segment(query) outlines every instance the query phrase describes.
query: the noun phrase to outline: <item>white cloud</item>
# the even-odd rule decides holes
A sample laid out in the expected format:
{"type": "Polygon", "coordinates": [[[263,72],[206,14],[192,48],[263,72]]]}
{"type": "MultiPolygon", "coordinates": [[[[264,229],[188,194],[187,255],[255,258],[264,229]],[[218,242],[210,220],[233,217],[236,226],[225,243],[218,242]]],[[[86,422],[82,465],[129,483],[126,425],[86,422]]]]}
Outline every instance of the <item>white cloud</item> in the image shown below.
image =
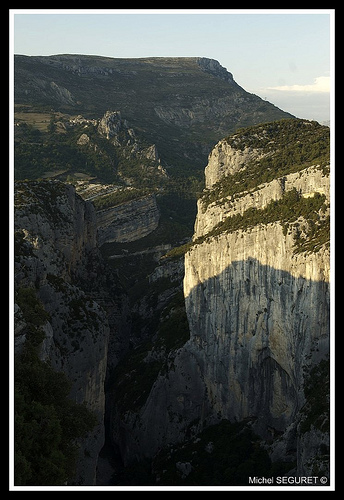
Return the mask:
{"type": "Polygon", "coordinates": [[[290,92],[311,92],[330,93],[330,77],[326,76],[321,76],[314,79],[314,83],[305,85],[288,85],[273,87],[267,87],[268,90],[274,90],[290,92]]]}

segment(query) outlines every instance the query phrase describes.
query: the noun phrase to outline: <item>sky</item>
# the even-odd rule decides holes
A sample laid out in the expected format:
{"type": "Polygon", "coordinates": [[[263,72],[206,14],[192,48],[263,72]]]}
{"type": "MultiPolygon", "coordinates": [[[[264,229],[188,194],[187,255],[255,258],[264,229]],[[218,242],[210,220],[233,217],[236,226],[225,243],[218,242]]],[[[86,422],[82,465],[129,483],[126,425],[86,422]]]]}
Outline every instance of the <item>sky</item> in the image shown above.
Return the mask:
{"type": "Polygon", "coordinates": [[[334,77],[334,10],[327,9],[277,10],[181,9],[82,10],[10,9],[10,44],[14,53],[28,55],[79,54],[89,54],[113,57],[207,57],[215,59],[232,73],[235,81],[247,91],[256,94],[298,117],[324,122],[330,119],[330,107],[333,112],[333,86],[330,106],[330,90],[334,77]]]}

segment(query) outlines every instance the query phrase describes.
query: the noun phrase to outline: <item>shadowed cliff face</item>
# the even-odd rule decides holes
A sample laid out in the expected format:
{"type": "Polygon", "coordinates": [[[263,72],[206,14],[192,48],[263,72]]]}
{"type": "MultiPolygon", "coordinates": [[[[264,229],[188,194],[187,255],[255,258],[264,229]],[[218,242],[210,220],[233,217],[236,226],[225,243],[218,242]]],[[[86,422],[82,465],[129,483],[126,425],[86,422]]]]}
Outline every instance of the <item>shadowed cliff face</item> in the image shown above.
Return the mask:
{"type": "Polygon", "coordinates": [[[249,418],[255,420],[254,429],[263,437],[269,441],[275,434],[284,432],[291,423],[296,430],[300,417],[299,412],[305,403],[304,382],[310,368],[329,355],[329,283],[294,276],[288,272],[261,264],[258,260],[251,258],[246,261],[235,261],[220,273],[193,287],[186,298],[186,307],[191,334],[190,339],[183,347],[170,354],[168,362],[159,372],[147,398],[141,408],[117,416],[113,434],[120,448],[125,464],[135,459],[154,456],[157,451],[171,442],[182,442],[186,436],[222,419],[227,419],[233,422],[249,418]]]}
{"type": "MultiPolygon", "coordinates": [[[[23,182],[15,184],[15,214],[14,218],[15,238],[15,259],[14,268],[15,300],[28,289],[44,311],[43,340],[39,348],[40,359],[49,364],[54,370],[64,372],[70,381],[70,398],[78,404],[85,403],[96,417],[96,424],[90,433],[79,442],[79,455],[74,480],[76,484],[94,484],[99,451],[104,444],[104,427],[105,397],[104,386],[106,374],[111,317],[117,310],[120,315],[120,307],[114,303],[114,282],[111,299],[106,285],[109,272],[105,273],[104,265],[97,246],[97,227],[95,210],[91,203],[83,201],[76,193],[74,187],[57,182],[23,182]]],[[[14,330],[15,353],[19,356],[30,335],[30,327],[17,302],[15,307],[14,330]]],[[[35,315],[35,310],[31,308],[31,314],[35,315]]]]}
{"type": "Polygon", "coordinates": [[[193,245],[185,256],[184,292],[191,337],[190,348],[198,361],[213,412],[231,421],[254,417],[256,430],[266,439],[276,431],[283,432],[291,424],[295,424],[299,410],[304,404],[304,380],[309,370],[329,355],[329,251],[326,218],[329,213],[329,180],[327,158],[328,131],[315,123],[292,120],[250,129],[220,142],[212,151],[205,171],[207,189],[199,205],[193,245]],[[307,146],[301,159],[296,153],[297,144],[296,137],[307,146]],[[313,239],[314,245],[301,247],[299,243],[302,239],[309,242],[313,239]],[[313,227],[314,232],[307,229],[302,237],[302,227],[313,227]],[[274,217],[268,218],[268,207],[273,211],[274,217]],[[279,203],[285,203],[283,210],[279,211],[279,203]],[[240,221],[237,227],[233,224],[234,220],[240,221]],[[254,213],[255,218],[250,219],[250,213],[254,213]],[[312,204],[318,198],[319,205],[312,204]],[[271,169],[275,175],[269,177],[271,169]]]}
{"type": "Polygon", "coordinates": [[[244,261],[235,261],[219,274],[195,286],[186,297],[186,306],[191,334],[190,347],[200,366],[213,409],[221,413],[222,417],[232,420],[241,420],[247,417],[257,417],[257,430],[266,435],[269,427],[282,431],[294,420],[297,412],[304,403],[303,380],[308,366],[317,363],[329,354],[329,283],[294,276],[288,272],[261,264],[257,259],[249,258],[244,261]],[[200,310],[207,312],[201,316],[200,310]]]}

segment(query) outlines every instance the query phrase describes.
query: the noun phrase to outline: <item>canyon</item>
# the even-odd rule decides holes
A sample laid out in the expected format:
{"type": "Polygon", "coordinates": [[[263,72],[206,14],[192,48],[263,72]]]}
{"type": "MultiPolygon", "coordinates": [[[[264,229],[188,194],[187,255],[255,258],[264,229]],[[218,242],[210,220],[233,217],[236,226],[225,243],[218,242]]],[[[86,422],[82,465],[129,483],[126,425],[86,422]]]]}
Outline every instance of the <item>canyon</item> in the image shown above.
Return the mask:
{"type": "Polygon", "coordinates": [[[330,196],[329,128],[312,121],[296,119],[253,96],[249,97],[218,62],[204,58],[165,58],[129,61],[83,56],[56,56],[37,58],[17,57],[16,106],[22,107],[17,134],[18,179],[14,184],[14,348],[16,360],[25,359],[34,349],[41,363],[66,376],[70,383],[69,398],[80,409],[86,407],[96,419],[91,429],[77,440],[75,468],[63,482],[70,485],[248,485],[248,477],[329,475],[330,248],[329,244],[330,196]],[[34,130],[33,109],[45,119],[43,107],[54,102],[55,109],[48,131],[34,130]],[[96,110],[88,97],[92,85],[100,99],[96,110]]]}
{"type": "MultiPolygon", "coordinates": [[[[221,141],[210,155],[206,173],[206,189],[199,201],[193,241],[183,257],[163,257],[170,246],[157,247],[141,252],[127,252],[108,257],[128,267],[146,255],[154,263],[148,281],[151,285],[133,300],[120,282],[118,269],[109,267],[99,249],[106,242],[133,243],[156,231],[159,221],[159,210],[152,197],[126,202],[105,212],[107,217],[96,211],[91,201],[84,201],[73,187],[57,181],[21,182],[16,185],[16,211],[15,226],[18,245],[15,276],[17,289],[32,287],[50,318],[42,327],[45,333],[40,356],[72,380],[71,397],[77,402],[85,402],[98,416],[98,425],[81,444],[75,484],[95,484],[100,452],[105,442],[104,417],[112,445],[118,450],[125,467],[155,458],[165,448],[195,439],[205,429],[223,422],[249,422],[253,432],[265,442],[272,461],[292,461],[297,474],[313,474],[315,462],[328,475],[327,455],[322,450],[328,449],[328,413],[323,405],[311,424],[305,425],[310,417],[306,410],[310,404],[306,389],[309,375],[329,357],[329,285],[330,277],[328,240],[319,243],[313,251],[296,251],[295,238],[305,238],[311,221],[306,214],[271,222],[267,220],[234,230],[223,224],[239,214],[243,221],[252,208],[263,215],[271,203],[282,203],[287,193],[297,192],[300,203],[314,203],[321,196],[321,208],[316,211],[319,232],[329,212],[329,178],[327,166],[311,165],[268,182],[259,183],[249,192],[238,191],[235,196],[223,197],[209,203],[209,192],[218,190],[223,175],[227,180],[238,172],[234,154],[229,154],[225,173],[222,160],[218,165],[221,175],[216,174],[216,151],[223,148],[221,141]],[[138,326],[133,323],[133,315],[140,318],[138,326]],[[152,221],[145,213],[156,213],[152,221]]],[[[19,353],[25,343],[27,326],[17,305],[16,314],[15,346],[19,353]]],[[[180,475],[187,479],[192,470],[181,461],[180,475]]],[[[248,155],[252,163],[263,154],[259,148],[248,155]]],[[[250,168],[241,161],[241,168],[250,168]]]]}
{"type": "MultiPolygon", "coordinates": [[[[252,427],[271,447],[271,455],[276,460],[294,455],[297,474],[311,474],[315,461],[321,462],[328,475],[326,459],[319,450],[328,449],[328,409],[316,417],[323,421],[319,429],[317,425],[301,433],[307,399],[305,389],[309,375],[317,366],[325,367],[329,354],[329,283],[330,279],[328,238],[312,251],[295,251],[295,235],[312,222],[304,216],[296,216],[286,231],[282,219],[271,223],[263,218],[246,228],[220,231],[212,237],[212,228],[242,212],[241,218],[254,207],[255,212],[264,214],[264,207],[295,190],[301,200],[310,200],[321,192],[322,209],[317,213],[319,227],[325,223],[329,208],[329,174],[318,166],[310,166],[268,183],[259,184],[249,193],[237,192],[235,201],[224,198],[206,206],[200,198],[193,245],[185,254],[183,287],[190,337],[183,346],[166,353],[155,347],[148,349],[142,363],[163,363],[142,408],[123,409],[119,401],[112,420],[114,441],[118,443],[126,463],[131,463],[134,457],[151,457],[170,443],[184,442],[190,434],[197,436],[201,430],[224,419],[233,422],[252,421],[252,427]]],[[[227,179],[236,172],[236,162],[230,163],[234,155],[229,155],[227,179]]],[[[216,169],[214,158],[219,143],[211,155],[205,173],[216,169]]],[[[262,151],[252,152],[251,156],[260,156],[262,151]]]]}

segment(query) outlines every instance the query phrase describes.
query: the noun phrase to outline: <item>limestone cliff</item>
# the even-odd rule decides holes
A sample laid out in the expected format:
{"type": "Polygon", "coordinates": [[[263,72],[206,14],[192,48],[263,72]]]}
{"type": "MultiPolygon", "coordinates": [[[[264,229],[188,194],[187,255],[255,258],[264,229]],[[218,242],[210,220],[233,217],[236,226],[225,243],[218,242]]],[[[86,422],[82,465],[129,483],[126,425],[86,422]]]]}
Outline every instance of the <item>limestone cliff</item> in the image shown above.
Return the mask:
{"type": "Polygon", "coordinates": [[[149,195],[98,211],[96,216],[97,220],[99,244],[101,245],[106,242],[128,242],[137,240],[149,234],[158,227],[160,213],[159,212],[154,195],[149,195]]]}
{"type": "MultiPolygon", "coordinates": [[[[154,196],[144,194],[112,207],[100,203],[97,212],[92,203],[81,198],[72,186],[55,181],[17,182],[15,188],[15,284],[18,301],[15,307],[15,349],[20,354],[29,333],[23,298],[29,288],[42,319],[39,358],[67,375],[72,383],[70,397],[78,403],[85,403],[97,416],[98,424],[81,444],[75,484],[94,484],[98,457],[104,442],[105,384],[107,391],[107,419],[112,443],[120,453],[124,466],[145,459],[154,460],[162,449],[199,438],[203,430],[223,421],[247,423],[262,438],[272,460],[286,462],[296,475],[328,474],[329,391],[328,386],[330,273],[329,220],[330,210],[329,145],[327,128],[305,120],[285,120],[242,130],[218,143],[210,155],[206,170],[206,188],[199,200],[193,240],[181,247],[187,254],[176,251],[161,257],[171,245],[143,247],[134,242],[153,231],[159,224],[159,213],[154,196]],[[110,241],[117,242],[106,253],[114,267],[105,266],[97,245],[110,241]],[[128,296],[123,294],[118,280],[125,265],[128,269],[128,296]],[[122,246],[125,241],[132,252],[122,246]]],[[[93,187],[103,196],[116,197],[116,185],[89,185],[83,195],[94,201],[93,187]]],[[[191,459],[185,462],[179,460],[177,469],[187,476],[195,465],[191,459]]],[[[204,71],[220,71],[217,67],[205,61],[204,71]]],[[[212,453],[211,442],[205,453],[212,453]]]]}
{"type": "MultiPolygon", "coordinates": [[[[234,184],[241,169],[249,179],[261,157],[277,156],[279,138],[270,134],[269,141],[276,143],[268,152],[262,148],[238,148],[224,140],[218,144],[210,156],[206,170],[207,186],[217,192],[218,199],[210,203],[207,195],[200,201],[193,246],[185,258],[184,292],[191,335],[191,340],[188,348],[196,359],[206,387],[207,396],[214,413],[235,422],[254,416],[256,430],[267,439],[291,425],[296,427],[305,403],[305,379],[310,370],[329,355],[329,298],[330,264],[328,223],[330,186],[328,168],[320,165],[290,167],[290,171],[268,182],[250,184],[243,190],[232,188],[231,195],[224,196],[220,188],[222,178],[227,186],[234,184]],[[291,196],[295,197],[290,205],[286,202],[291,196]]],[[[319,447],[325,440],[323,435],[313,446],[313,454],[319,453],[319,447]]],[[[302,459],[298,466],[299,470],[311,472],[310,459],[307,467],[302,459]]]]}
{"type": "Polygon", "coordinates": [[[233,420],[241,420],[249,416],[256,416],[266,432],[268,427],[280,431],[284,430],[304,403],[302,390],[304,371],[308,365],[318,362],[328,354],[329,318],[329,254],[326,248],[310,256],[301,255],[291,260],[293,240],[291,235],[285,237],[279,222],[245,232],[240,230],[195,247],[186,257],[186,272],[184,287],[188,317],[193,341],[212,404],[224,417],[233,420]]]}
{"type": "MultiPolygon", "coordinates": [[[[105,402],[104,385],[107,361],[107,347],[109,332],[109,322],[105,311],[96,300],[99,287],[99,274],[101,267],[96,241],[96,218],[95,211],[91,203],[85,202],[76,194],[73,187],[57,182],[22,182],[15,185],[15,267],[14,276],[16,294],[21,290],[30,289],[45,310],[46,319],[43,327],[44,337],[40,350],[40,357],[58,371],[63,371],[71,382],[70,398],[77,403],[84,403],[96,415],[97,423],[92,432],[78,444],[80,449],[76,475],[73,481],[77,484],[94,484],[98,455],[104,443],[104,421],[105,402]]],[[[20,352],[28,334],[28,329],[18,304],[15,308],[15,351],[20,352]]]]}

